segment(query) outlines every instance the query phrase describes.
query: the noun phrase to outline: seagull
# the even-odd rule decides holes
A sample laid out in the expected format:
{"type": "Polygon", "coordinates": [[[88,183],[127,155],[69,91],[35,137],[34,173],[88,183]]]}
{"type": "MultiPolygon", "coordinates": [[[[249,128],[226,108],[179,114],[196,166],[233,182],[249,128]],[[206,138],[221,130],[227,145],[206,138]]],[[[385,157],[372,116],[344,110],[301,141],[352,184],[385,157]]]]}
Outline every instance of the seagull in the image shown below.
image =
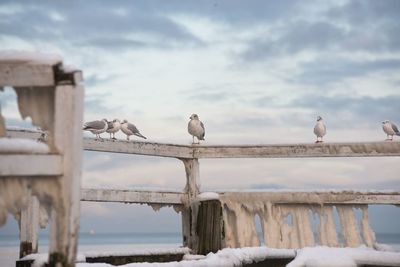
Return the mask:
{"type": "Polygon", "coordinates": [[[205,133],[205,129],[203,124],[199,119],[198,115],[197,114],[193,114],[190,116],[190,120],[188,124],[188,131],[190,135],[192,135],[193,141],[192,139],[192,144],[195,144],[194,139],[195,136],[198,140],[198,145],[200,142],[200,140],[206,140],[204,139],[205,133]]]}
{"type": "Polygon", "coordinates": [[[108,123],[108,127],[106,131],[106,132],[110,134],[110,140],[111,139],[116,140],[115,135],[115,133],[119,131],[121,127],[121,124],[119,119],[114,119],[113,121],[109,121],[108,123]],[[112,134],[113,136],[112,138],[111,136],[112,134]]]}
{"type": "Polygon", "coordinates": [[[105,132],[106,131],[108,127],[108,123],[106,119],[101,119],[103,120],[98,120],[85,123],[83,129],[84,130],[89,131],[96,135],[96,140],[98,137],[101,141],[102,139],[100,135],[100,134],[105,132]]]}
{"type": "Polygon", "coordinates": [[[317,122],[314,128],[314,132],[317,137],[317,139],[316,143],[322,143],[323,141],[322,139],[323,137],[326,133],[326,127],[323,122],[322,117],[318,116],[317,118],[317,122]],[[320,141],[319,139],[320,137],[320,141]]]}
{"type": "Polygon", "coordinates": [[[131,135],[135,135],[144,139],[148,139],[146,137],[142,135],[136,127],[136,126],[130,123],[126,120],[123,120],[121,126],[121,128],[122,132],[126,134],[128,142],[129,140],[129,136],[131,135]]]}
{"type": "Polygon", "coordinates": [[[393,141],[393,137],[395,135],[396,135],[400,136],[400,133],[396,125],[392,123],[388,120],[386,120],[382,122],[383,126],[382,125],[383,130],[387,135],[387,141],[393,141]],[[392,138],[389,138],[390,135],[392,138]]]}

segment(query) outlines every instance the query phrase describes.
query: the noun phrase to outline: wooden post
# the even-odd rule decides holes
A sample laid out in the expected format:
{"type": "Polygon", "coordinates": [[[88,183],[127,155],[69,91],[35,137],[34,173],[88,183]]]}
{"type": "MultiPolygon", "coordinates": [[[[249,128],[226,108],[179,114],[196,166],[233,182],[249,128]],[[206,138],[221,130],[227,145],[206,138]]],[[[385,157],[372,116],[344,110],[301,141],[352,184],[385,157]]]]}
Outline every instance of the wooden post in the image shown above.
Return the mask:
{"type": "Polygon", "coordinates": [[[22,258],[30,254],[38,252],[38,240],[39,218],[39,204],[38,199],[30,194],[30,188],[29,190],[28,203],[27,207],[21,210],[20,225],[19,223],[20,229],[20,250],[19,257],[22,258]]]}
{"type": "Polygon", "coordinates": [[[82,132],[81,128],[83,117],[83,99],[84,91],[82,86],[62,85],[56,87],[55,97],[54,144],[59,153],[63,155],[63,174],[59,179],[60,193],[61,195],[53,206],[51,217],[51,232],[50,243],[49,266],[75,266],[79,225],[80,207],[80,185],[82,157],[82,132]]]}
{"type": "Polygon", "coordinates": [[[198,212],[196,232],[198,237],[197,254],[206,255],[211,252],[216,252],[222,248],[223,230],[223,220],[221,202],[218,200],[207,200],[201,201],[198,212]]]}
{"type": "Polygon", "coordinates": [[[182,210],[182,225],[183,245],[187,246],[193,250],[196,250],[196,244],[197,240],[196,235],[196,231],[197,211],[193,205],[193,201],[199,193],[200,188],[199,179],[200,181],[199,163],[198,159],[181,159],[184,164],[186,175],[186,185],[184,190],[188,197],[188,201],[184,206],[182,210]]]}

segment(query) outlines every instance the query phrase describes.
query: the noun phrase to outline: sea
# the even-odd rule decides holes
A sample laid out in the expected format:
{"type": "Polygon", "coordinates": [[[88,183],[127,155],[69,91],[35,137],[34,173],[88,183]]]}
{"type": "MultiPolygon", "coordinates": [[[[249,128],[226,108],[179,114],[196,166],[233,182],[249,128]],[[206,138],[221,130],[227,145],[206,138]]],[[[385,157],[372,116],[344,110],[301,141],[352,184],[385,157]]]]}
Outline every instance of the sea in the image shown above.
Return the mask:
{"type": "MultiPolygon", "coordinates": [[[[80,233],[78,249],[78,253],[93,252],[122,252],[142,250],[152,249],[177,248],[182,247],[182,240],[181,233],[80,233]]],[[[19,239],[18,235],[10,235],[4,234],[0,236],[0,267],[14,267],[19,254],[19,239]]],[[[379,244],[384,244],[389,246],[395,251],[400,252],[400,234],[376,233],[376,239],[379,244]]],[[[48,253],[48,242],[49,238],[47,234],[41,234],[39,237],[39,253],[48,253]]]]}

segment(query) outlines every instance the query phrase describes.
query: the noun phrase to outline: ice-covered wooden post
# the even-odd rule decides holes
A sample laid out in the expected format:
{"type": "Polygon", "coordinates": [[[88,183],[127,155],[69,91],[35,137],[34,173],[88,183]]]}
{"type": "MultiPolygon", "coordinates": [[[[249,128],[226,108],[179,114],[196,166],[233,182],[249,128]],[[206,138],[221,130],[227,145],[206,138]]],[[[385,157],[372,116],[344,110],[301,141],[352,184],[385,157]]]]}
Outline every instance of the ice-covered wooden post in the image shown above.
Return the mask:
{"type": "Polygon", "coordinates": [[[182,211],[182,222],[183,244],[185,246],[187,246],[192,249],[196,249],[197,243],[196,232],[197,210],[193,210],[194,206],[192,205],[193,201],[199,193],[200,187],[200,179],[199,162],[197,158],[192,159],[181,159],[184,164],[186,175],[186,186],[184,190],[188,197],[188,203],[184,203],[184,207],[182,211]]]}
{"type": "Polygon", "coordinates": [[[39,219],[39,203],[37,198],[31,195],[31,190],[28,190],[28,205],[21,210],[21,214],[19,219],[20,237],[20,248],[19,257],[22,258],[30,254],[38,252],[38,241],[39,219]]]}
{"type": "MultiPolygon", "coordinates": [[[[31,117],[33,125],[37,126],[49,133],[47,145],[30,140],[25,140],[10,138],[1,138],[0,143],[0,224],[4,224],[8,211],[18,216],[19,212],[27,207],[31,191],[33,195],[37,197],[41,205],[51,212],[51,228],[49,262],[49,266],[74,266],[76,255],[79,224],[80,200],[80,187],[82,148],[83,86],[81,86],[82,76],[80,71],[72,70],[68,71],[63,66],[60,58],[38,54],[26,53],[0,53],[0,90],[5,86],[12,86],[17,93],[19,110],[22,118],[31,117]]],[[[4,120],[0,113],[0,137],[5,136],[4,120]]]]}

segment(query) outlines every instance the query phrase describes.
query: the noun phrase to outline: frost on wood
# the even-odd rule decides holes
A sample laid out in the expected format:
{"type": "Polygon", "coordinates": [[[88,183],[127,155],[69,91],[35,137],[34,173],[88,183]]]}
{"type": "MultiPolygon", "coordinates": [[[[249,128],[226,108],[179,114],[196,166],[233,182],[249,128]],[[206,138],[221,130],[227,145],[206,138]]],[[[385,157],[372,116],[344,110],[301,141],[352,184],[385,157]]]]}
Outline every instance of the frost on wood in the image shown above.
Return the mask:
{"type": "Polygon", "coordinates": [[[53,123],[54,107],[54,90],[51,88],[30,88],[24,87],[20,88],[16,87],[15,90],[17,94],[19,112],[20,112],[22,118],[31,117],[33,125],[37,126],[44,130],[52,130],[53,123]]]}
{"type": "MultiPolygon", "coordinates": [[[[261,219],[261,226],[265,244],[261,244],[274,248],[300,248],[318,245],[335,246],[357,247],[363,244],[369,247],[374,247],[375,243],[375,236],[368,222],[368,205],[337,205],[337,210],[340,221],[340,233],[343,240],[338,240],[334,218],[334,206],[321,204],[293,204],[273,203],[267,198],[262,198],[259,194],[245,193],[241,194],[225,194],[220,196],[220,200],[223,207],[223,213],[225,234],[224,239],[224,247],[230,247],[259,246],[260,242],[256,231],[255,218],[258,215],[261,219]],[[363,214],[362,218],[358,221],[354,213],[354,208],[360,208],[363,214]]],[[[290,192],[288,192],[288,198],[290,198],[290,192]]]]}
{"type": "Polygon", "coordinates": [[[1,177],[0,182],[0,226],[6,223],[7,215],[8,212],[12,214],[15,218],[19,219],[21,210],[26,208],[28,204],[30,194],[37,196],[41,207],[45,209],[50,210],[51,205],[57,205],[61,204],[57,200],[60,194],[60,190],[58,182],[56,179],[49,180],[48,178],[41,178],[29,179],[10,177],[1,177]]]}

